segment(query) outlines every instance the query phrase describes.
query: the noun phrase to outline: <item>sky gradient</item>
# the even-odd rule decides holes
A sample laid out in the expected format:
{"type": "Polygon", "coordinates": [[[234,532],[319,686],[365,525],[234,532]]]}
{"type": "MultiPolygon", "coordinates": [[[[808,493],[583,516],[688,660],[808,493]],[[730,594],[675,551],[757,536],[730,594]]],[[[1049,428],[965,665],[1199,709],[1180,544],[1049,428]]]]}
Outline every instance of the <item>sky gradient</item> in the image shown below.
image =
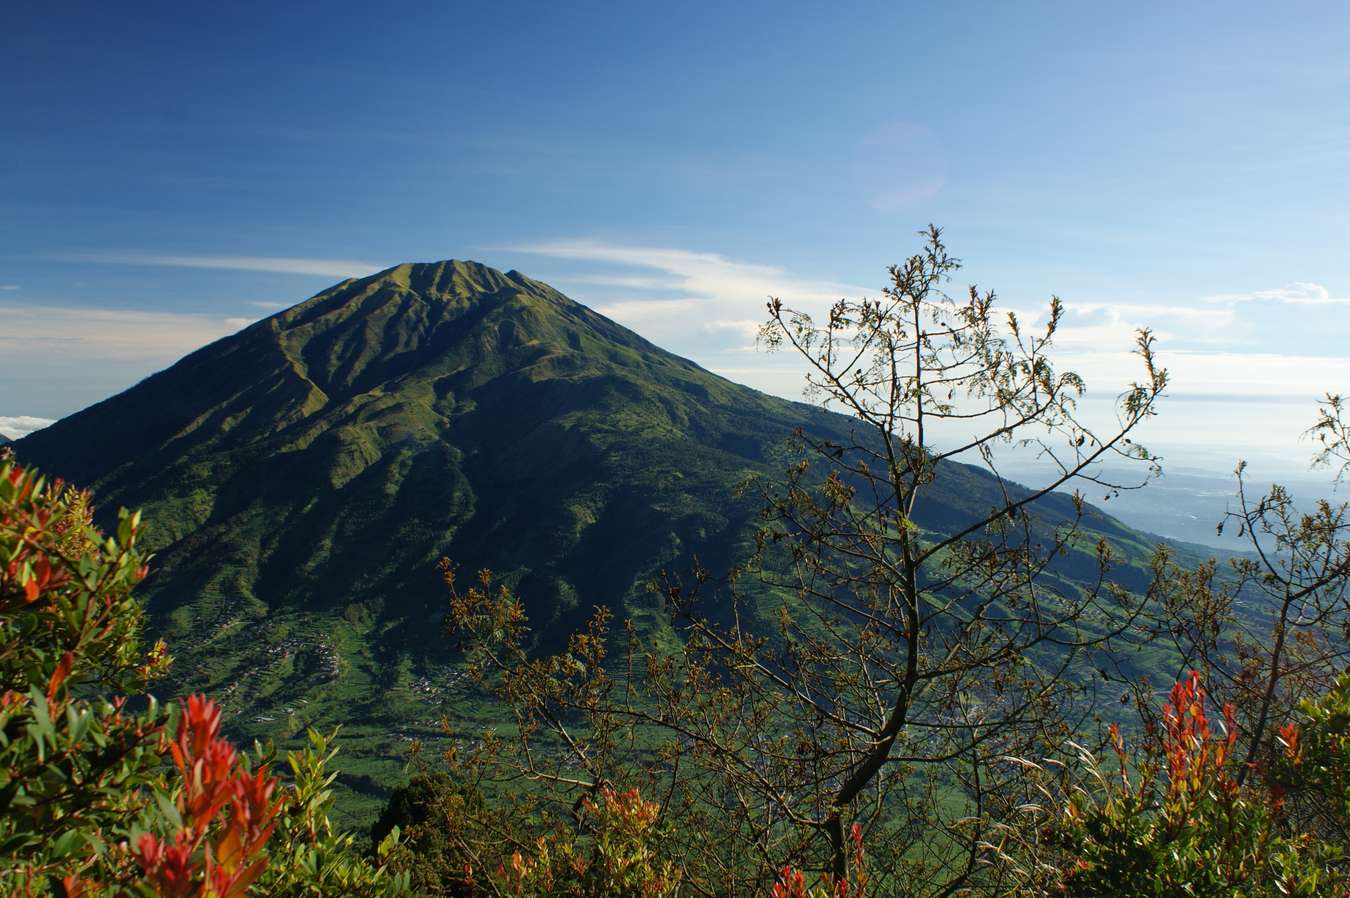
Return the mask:
{"type": "Polygon", "coordinates": [[[1080,4],[767,4],[497,4],[311,5],[234,4],[209,10],[151,3],[129,7],[71,4],[58,13],[7,10],[0,45],[0,433],[66,414],[124,388],[196,347],[349,277],[403,261],[471,258],[543,279],[661,344],[736,380],[796,397],[795,373],[786,359],[754,352],[753,330],[768,294],[811,306],[879,288],[887,266],[917,248],[916,230],[936,221],[967,266],[960,279],[996,289],[1006,307],[1032,316],[1054,292],[1069,304],[1063,363],[1081,370],[1103,409],[1133,374],[1128,353],[1133,327],[1154,326],[1174,391],[1147,437],[1190,461],[1228,465],[1238,454],[1307,455],[1295,440],[1321,392],[1350,390],[1350,58],[1350,8],[1343,3],[1270,5],[1080,4]]]}

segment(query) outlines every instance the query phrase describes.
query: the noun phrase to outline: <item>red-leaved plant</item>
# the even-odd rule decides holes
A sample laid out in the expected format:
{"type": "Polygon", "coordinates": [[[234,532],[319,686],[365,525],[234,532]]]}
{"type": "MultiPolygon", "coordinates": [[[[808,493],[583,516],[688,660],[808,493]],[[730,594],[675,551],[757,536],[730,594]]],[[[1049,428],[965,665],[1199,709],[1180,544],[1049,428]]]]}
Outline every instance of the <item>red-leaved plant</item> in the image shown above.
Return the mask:
{"type": "Polygon", "coordinates": [[[837,880],[829,873],[822,874],[819,881],[808,890],[805,874],[791,866],[784,866],[771,892],[771,898],[865,898],[868,878],[866,868],[861,825],[855,822],[850,829],[850,839],[852,846],[851,863],[853,879],[841,878],[837,880]]]}
{"type": "MultiPolygon", "coordinates": [[[[1119,764],[1118,775],[1107,776],[1088,752],[1081,757],[1090,776],[1075,785],[1046,834],[1067,854],[1060,866],[1049,869],[1048,893],[1088,898],[1140,894],[1167,896],[1276,894],[1312,898],[1350,895],[1343,871],[1343,849],[1286,825],[1282,811],[1285,788],[1257,774],[1244,785],[1239,773],[1247,766],[1236,750],[1238,727],[1234,707],[1223,705],[1221,725],[1211,719],[1200,675],[1194,672],[1174,686],[1162,711],[1160,731],[1152,726],[1139,754],[1129,755],[1118,726],[1110,727],[1110,741],[1119,764]]],[[[1300,730],[1291,723],[1280,730],[1281,756],[1291,764],[1299,759],[1300,730]]]]}
{"type": "Polygon", "coordinates": [[[284,801],[272,799],[278,782],[263,765],[250,773],[231,743],[220,736],[220,708],[215,702],[196,694],[184,701],[176,738],[169,744],[170,753],[183,781],[177,804],[183,826],[164,840],[149,832],[141,836],[132,851],[154,893],[165,898],[235,898],[242,895],[268,864],[264,850],[284,801]]]}

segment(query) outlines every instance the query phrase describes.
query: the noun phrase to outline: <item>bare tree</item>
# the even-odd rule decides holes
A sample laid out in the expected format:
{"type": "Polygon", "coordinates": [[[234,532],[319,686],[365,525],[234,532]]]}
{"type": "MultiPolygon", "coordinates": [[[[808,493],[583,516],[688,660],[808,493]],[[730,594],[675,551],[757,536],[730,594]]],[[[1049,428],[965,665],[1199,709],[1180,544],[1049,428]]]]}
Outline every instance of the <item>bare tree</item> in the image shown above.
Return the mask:
{"type": "Polygon", "coordinates": [[[761,336],[767,348],[793,351],[805,361],[813,398],[845,415],[819,433],[800,432],[782,482],[761,485],[764,507],[755,556],[723,582],[704,573],[662,587],[679,640],[662,643],[627,628],[619,663],[596,656],[612,640],[601,614],[595,628],[554,660],[530,660],[518,631],[518,605],[485,582],[456,597],[456,621],[482,671],[491,671],[518,712],[515,775],[578,794],[620,779],[660,798],[683,848],[686,883],[709,894],[750,894],[785,861],[840,877],[847,875],[846,823],[861,820],[871,852],[882,856],[890,894],[941,895],[997,885],[996,846],[1024,793],[1020,770],[1004,758],[1038,756],[1080,725],[1090,710],[1087,663],[1132,629],[1155,588],[1151,567],[1132,591],[1117,581],[1115,552],[1106,541],[1086,537],[1083,519],[1091,513],[1075,483],[1118,489],[1100,473],[1103,460],[1125,458],[1154,471],[1157,461],[1129,435],[1153,410],[1167,382],[1147,330],[1136,336],[1143,377],[1120,394],[1110,432],[1097,432],[1080,421],[1081,378],[1055,369],[1050,354],[1065,308],[1052,297],[1045,323],[1031,332],[1014,315],[996,316],[994,294],[972,287],[959,299],[942,292],[958,265],[931,227],[923,251],[890,270],[890,285],[878,299],[839,300],[822,322],[773,298],[761,336]],[[1017,485],[1001,474],[1002,451],[1035,453],[1052,473],[1035,489],[1017,485]]]}
{"type": "MultiPolygon", "coordinates": [[[[1236,531],[1248,550],[1225,565],[1210,562],[1195,569],[1175,571],[1171,577],[1160,630],[1170,634],[1187,666],[1203,670],[1215,696],[1244,710],[1242,739],[1246,762],[1240,780],[1268,756],[1279,753],[1277,729],[1292,716],[1300,701],[1325,693],[1350,659],[1350,502],[1321,499],[1301,506],[1289,489],[1276,483],[1263,493],[1254,488],[1245,462],[1239,462],[1234,473],[1237,484],[1234,503],[1218,526],[1219,533],[1236,531]]],[[[1312,466],[1332,469],[1332,483],[1339,486],[1350,467],[1350,424],[1345,417],[1346,402],[1341,395],[1328,394],[1317,408],[1315,422],[1308,432],[1317,447],[1312,466]]]]}

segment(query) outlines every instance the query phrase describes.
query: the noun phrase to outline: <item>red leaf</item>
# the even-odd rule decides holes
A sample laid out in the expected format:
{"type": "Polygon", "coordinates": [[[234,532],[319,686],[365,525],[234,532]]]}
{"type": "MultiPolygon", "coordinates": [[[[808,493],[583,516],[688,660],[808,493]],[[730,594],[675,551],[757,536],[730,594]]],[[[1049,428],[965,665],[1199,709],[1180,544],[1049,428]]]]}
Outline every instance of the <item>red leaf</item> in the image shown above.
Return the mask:
{"type": "Polygon", "coordinates": [[[54,702],[58,691],[61,685],[68,676],[73,666],[74,657],[72,651],[66,651],[59,662],[50,682],[47,692],[47,699],[49,704],[54,702]]]}

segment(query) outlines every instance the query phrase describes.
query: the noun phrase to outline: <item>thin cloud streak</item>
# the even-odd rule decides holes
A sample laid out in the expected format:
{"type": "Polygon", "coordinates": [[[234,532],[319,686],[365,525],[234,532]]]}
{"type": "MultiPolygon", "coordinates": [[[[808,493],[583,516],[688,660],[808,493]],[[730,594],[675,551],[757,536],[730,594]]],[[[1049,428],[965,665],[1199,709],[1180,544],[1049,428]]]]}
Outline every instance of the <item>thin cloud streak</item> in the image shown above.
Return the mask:
{"type": "Polygon", "coordinates": [[[100,360],[157,364],[174,361],[183,355],[250,324],[255,319],[127,310],[41,306],[9,303],[0,305],[6,328],[0,336],[0,353],[7,362],[15,362],[26,356],[41,356],[57,351],[79,360],[82,365],[96,364],[100,360]]]}
{"type": "Polygon", "coordinates": [[[636,325],[645,321],[660,320],[673,316],[687,315],[698,311],[708,300],[700,298],[678,298],[676,299],[626,300],[609,303],[601,303],[594,306],[596,312],[618,321],[636,325]]]}
{"type": "MultiPolygon", "coordinates": [[[[732,301],[742,304],[777,295],[785,300],[831,302],[843,296],[863,294],[866,288],[834,282],[797,277],[778,266],[736,261],[716,253],[696,252],[673,248],[632,246],[593,240],[560,240],[510,246],[506,250],[555,258],[632,267],[660,272],[668,277],[658,280],[642,277],[627,285],[641,289],[677,287],[691,295],[705,297],[712,301],[732,301]]],[[[595,283],[615,283],[616,279],[602,276],[586,276],[577,280],[595,283]]],[[[625,278],[618,276],[620,286],[625,278]]]]}
{"type": "Polygon", "coordinates": [[[640,331],[643,336],[673,351],[707,361],[721,353],[744,353],[760,322],[750,317],[762,313],[768,297],[778,297],[788,305],[818,314],[843,296],[857,297],[873,291],[853,285],[798,276],[778,266],[734,260],[717,253],[688,251],[679,248],[625,245],[597,240],[551,240],[507,247],[503,250],[631,271],[584,271],[550,280],[578,287],[576,296],[610,318],[640,331]],[[587,285],[603,288],[601,297],[587,297],[587,285]],[[651,296],[651,291],[660,291],[664,296],[651,296]]]}
{"type": "Polygon", "coordinates": [[[1350,297],[1332,297],[1330,290],[1323,285],[1313,282],[1294,282],[1284,287],[1245,292],[1225,293],[1204,297],[1201,301],[1207,304],[1229,306],[1250,303],[1271,303],[1291,305],[1350,305],[1350,297]]]}
{"type": "Polygon", "coordinates": [[[344,278],[365,277],[389,266],[364,261],[286,257],[251,257],[130,254],[79,254],[63,257],[65,261],[140,266],[249,271],[344,278]]]}
{"type": "Polygon", "coordinates": [[[644,291],[667,291],[673,289],[679,289],[682,285],[682,281],[673,277],[654,277],[610,275],[590,275],[585,276],[566,278],[569,282],[584,284],[614,287],[644,291]]]}

